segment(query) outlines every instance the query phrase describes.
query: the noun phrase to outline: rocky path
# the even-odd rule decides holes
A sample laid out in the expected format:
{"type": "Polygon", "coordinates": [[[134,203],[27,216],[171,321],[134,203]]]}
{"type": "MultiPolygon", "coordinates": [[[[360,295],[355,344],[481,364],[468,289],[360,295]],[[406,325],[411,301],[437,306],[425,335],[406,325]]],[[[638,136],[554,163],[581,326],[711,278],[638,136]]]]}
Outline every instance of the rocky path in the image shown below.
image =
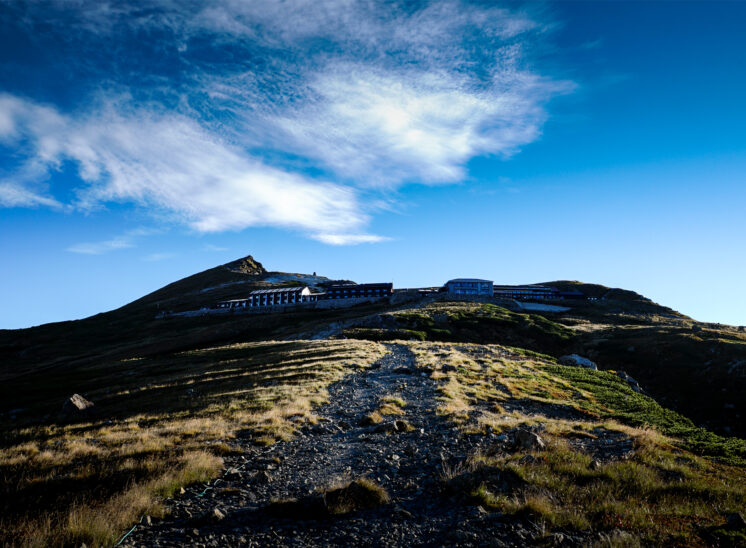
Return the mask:
{"type": "Polygon", "coordinates": [[[479,507],[462,504],[445,492],[440,477],[444,467],[453,466],[484,443],[483,436],[465,436],[435,413],[436,382],[416,370],[413,356],[404,345],[391,344],[389,353],[370,368],[350,375],[330,387],[330,403],[320,409],[321,422],[302,431],[293,440],[258,449],[248,440],[241,441],[244,455],[226,458],[226,470],[220,479],[208,486],[194,486],[170,502],[171,513],[167,518],[138,526],[124,541],[123,546],[446,546],[524,546],[539,535],[534,525],[520,518],[482,511],[479,507]],[[318,491],[364,476],[384,487],[390,496],[390,504],[337,516],[315,515],[311,506],[318,491]],[[404,415],[387,417],[386,423],[363,426],[363,418],[378,407],[382,397],[395,394],[405,400],[404,415]],[[272,502],[287,499],[309,501],[308,512],[301,503],[293,505],[280,516],[272,502]],[[396,430],[395,419],[406,420],[414,429],[405,433],[396,430]]]}

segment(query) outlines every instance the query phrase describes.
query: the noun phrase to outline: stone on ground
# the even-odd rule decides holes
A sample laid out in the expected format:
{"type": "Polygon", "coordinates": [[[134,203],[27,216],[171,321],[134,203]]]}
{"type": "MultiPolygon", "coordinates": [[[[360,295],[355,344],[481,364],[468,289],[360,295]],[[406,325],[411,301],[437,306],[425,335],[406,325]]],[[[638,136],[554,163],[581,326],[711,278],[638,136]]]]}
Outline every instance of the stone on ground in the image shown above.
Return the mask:
{"type": "Polygon", "coordinates": [[[561,356],[558,360],[558,362],[563,365],[576,366],[594,370],[598,369],[597,365],[589,359],[576,354],[572,354],[561,356]]]}
{"type": "Polygon", "coordinates": [[[642,389],[638,382],[624,371],[618,371],[616,375],[624,380],[629,384],[630,388],[636,392],[642,392],[642,389]]]}
{"type": "Polygon", "coordinates": [[[90,416],[93,412],[94,404],[80,395],[76,393],[65,401],[62,407],[62,415],[69,418],[90,416]]]}
{"type": "Polygon", "coordinates": [[[539,435],[526,429],[519,429],[515,435],[516,447],[527,450],[541,450],[545,448],[545,443],[539,435]]]}

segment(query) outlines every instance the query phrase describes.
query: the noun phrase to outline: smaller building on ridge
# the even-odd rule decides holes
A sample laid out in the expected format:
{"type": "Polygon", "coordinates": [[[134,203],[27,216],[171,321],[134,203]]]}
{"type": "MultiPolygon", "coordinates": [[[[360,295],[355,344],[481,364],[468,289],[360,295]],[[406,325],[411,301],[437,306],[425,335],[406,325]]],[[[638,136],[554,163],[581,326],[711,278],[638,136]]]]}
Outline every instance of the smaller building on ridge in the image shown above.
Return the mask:
{"type": "Polygon", "coordinates": [[[480,279],[466,278],[459,278],[457,279],[449,280],[446,284],[447,290],[449,294],[460,295],[491,296],[493,295],[493,281],[480,279]]]}
{"type": "Polygon", "coordinates": [[[498,285],[494,286],[494,297],[518,300],[550,300],[560,298],[560,294],[559,290],[553,287],[538,285],[517,286],[498,285]]]}
{"type": "Polygon", "coordinates": [[[325,299],[371,298],[389,297],[393,292],[393,283],[369,283],[367,284],[338,284],[330,286],[327,290],[325,299]]]}

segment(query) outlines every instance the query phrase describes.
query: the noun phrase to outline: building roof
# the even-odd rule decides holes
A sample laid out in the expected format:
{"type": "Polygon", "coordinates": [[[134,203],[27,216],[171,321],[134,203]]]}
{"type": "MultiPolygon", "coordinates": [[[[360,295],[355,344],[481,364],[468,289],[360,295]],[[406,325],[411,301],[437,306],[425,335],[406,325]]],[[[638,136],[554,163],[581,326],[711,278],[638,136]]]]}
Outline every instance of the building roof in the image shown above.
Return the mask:
{"type": "Polygon", "coordinates": [[[347,283],[333,284],[328,287],[336,288],[348,288],[367,287],[376,286],[374,287],[385,286],[390,286],[394,285],[390,282],[373,282],[369,283],[363,283],[359,284],[353,283],[347,283]]]}
{"type": "Polygon", "coordinates": [[[532,290],[557,291],[557,289],[552,287],[539,285],[514,286],[510,285],[495,285],[494,288],[496,290],[532,290]]]}
{"type": "Polygon", "coordinates": [[[290,287],[280,288],[265,289],[255,290],[250,292],[249,295],[256,295],[273,294],[293,292],[301,292],[308,288],[304,286],[294,286],[290,287]]]}
{"type": "Polygon", "coordinates": [[[493,283],[492,280],[479,279],[473,278],[459,278],[455,279],[452,279],[445,283],[460,282],[478,282],[489,283],[493,283]]]}
{"type": "Polygon", "coordinates": [[[313,295],[319,295],[310,292],[310,288],[307,286],[289,286],[291,287],[255,290],[251,291],[247,297],[243,298],[220,301],[218,304],[224,304],[245,302],[253,296],[264,295],[290,293],[299,293],[313,295]]]}

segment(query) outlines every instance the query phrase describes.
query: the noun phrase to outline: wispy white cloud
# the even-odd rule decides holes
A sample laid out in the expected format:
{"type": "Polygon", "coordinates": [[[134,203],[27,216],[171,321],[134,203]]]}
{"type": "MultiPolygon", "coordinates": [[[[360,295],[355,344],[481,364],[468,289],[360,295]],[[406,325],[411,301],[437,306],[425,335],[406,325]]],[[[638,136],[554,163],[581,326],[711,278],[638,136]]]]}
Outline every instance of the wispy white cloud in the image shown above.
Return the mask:
{"type": "Polygon", "coordinates": [[[212,244],[205,244],[202,249],[205,251],[212,252],[218,252],[227,251],[228,249],[229,248],[214,245],[212,244]]]}
{"type": "Polygon", "coordinates": [[[179,60],[178,86],[147,61],[136,65],[152,87],[123,94],[133,75],[102,72],[98,96],[86,98],[85,107],[72,113],[8,94],[0,95],[0,144],[16,147],[28,159],[20,171],[26,175],[0,182],[0,206],[60,205],[42,186],[66,162],[76,163],[81,180],[71,207],[90,210],[108,202],[131,202],[163,212],[201,232],[239,230],[253,226],[285,227],[334,246],[386,240],[365,230],[375,204],[391,201],[391,192],[408,183],[440,184],[464,180],[468,161],[478,155],[510,156],[540,136],[548,99],[572,89],[572,84],[540,75],[531,66],[528,53],[548,24],[527,11],[449,0],[414,3],[380,3],[357,0],[297,0],[290,2],[228,0],[184,3],[157,0],[148,11],[126,2],[47,2],[32,15],[44,20],[69,14],[70,32],[96,43],[130,40],[144,30],[158,30],[164,38],[157,46],[179,60]]]}
{"type": "Polygon", "coordinates": [[[465,163],[476,154],[510,155],[537,138],[546,115],[540,105],[548,96],[561,90],[563,86],[526,73],[501,74],[499,88],[475,89],[461,76],[445,73],[412,72],[404,75],[394,72],[364,72],[342,64],[317,75],[311,87],[323,100],[317,103],[305,103],[275,119],[276,125],[284,129],[301,151],[322,161],[337,173],[376,186],[398,185],[407,181],[430,183],[454,182],[465,179],[465,163]]]}
{"type": "Polygon", "coordinates": [[[99,255],[113,251],[132,248],[136,247],[136,243],[137,239],[157,233],[158,230],[142,227],[130,230],[123,234],[107,240],[96,242],[89,242],[79,243],[69,247],[67,251],[80,254],[99,255]]]}
{"type": "MultiPolygon", "coordinates": [[[[266,225],[294,228],[308,232],[331,231],[343,233],[357,228],[367,220],[352,189],[329,182],[320,181],[270,166],[222,140],[193,120],[181,115],[128,109],[120,104],[106,104],[85,117],[73,119],[55,113],[53,125],[17,124],[17,131],[27,139],[37,161],[43,160],[51,170],[65,160],[76,161],[84,185],[78,191],[77,207],[87,209],[109,201],[132,201],[169,211],[202,233],[266,225]]],[[[34,118],[27,113],[51,109],[16,99],[13,103],[17,119],[34,118]]]]}
{"type": "Polygon", "coordinates": [[[376,243],[389,240],[392,238],[369,234],[343,234],[321,233],[313,235],[313,238],[323,243],[334,245],[350,245],[366,243],[376,243]]]}
{"type": "Polygon", "coordinates": [[[44,206],[54,208],[61,208],[62,204],[52,197],[37,193],[31,189],[22,184],[16,184],[8,182],[0,182],[0,207],[31,207],[44,206]]]}
{"type": "Polygon", "coordinates": [[[211,3],[186,20],[187,27],[206,29],[267,42],[272,46],[283,48],[291,44],[302,44],[320,37],[337,44],[353,45],[356,52],[362,49],[395,51],[432,58],[434,54],[441,54],[445,48],[455,48],[463,40],[472,40],[474,36],[507,40],[539,27],[539,23],[526,14],[497,6],[478,5],[472,2],[441,0],[418,3],[396,2],[380,3],[354,0],[300,0],[284,3],[267,0],[248,2],[241,0],[225,0],[211,3]],[[454,39],[450,44],[443,43],[445,36],[454,39]]]}
{"type": "Polygon", "coordinates": [[[258,2],[224,2],[206,9],[196,23],[214,31],[240,36],[282,52],[283,57],[272,61],[272,82],[253,71],[204,76],[201,83],[214,101],[235,114],[243,139],[252,146],[269,146],[302,156],[355,185],[393,188],[407,182],[444,183],[464,180],[466,163],[475,156],[487,154],[508,157],[539,137],[547,114],[544,106],[551,97],[571,91],[575,84],[542,76],[532,70],[526,58],[533,39],[547,28],[524,13],[448,0],[431,2],[418,9],[386,4],[386,10],[374,3],[329,0],[318,2],[298,1],[288,10],[286,5],[258,2]],[[320,50],[315,56],[306,53],[313,47],[320,50]]]}
{"type": "Polygon", "coordinates": [[[155,253],[149,254],[143,257],[142,256],[142,260],[148,262],[156,262],[166,260],[173,258],[177,256],[177,254],[168,252],[162,252],[160,253],[155,253]]]}
{"type": "Polygon", "coordinates": [[[109,240],[98,242],[79,243],[68,248],[67,250],[73,253],[93,255],[100,255],[111,251],[135,247],[135,245],[130,237],[124,236],[109,240]]]}

